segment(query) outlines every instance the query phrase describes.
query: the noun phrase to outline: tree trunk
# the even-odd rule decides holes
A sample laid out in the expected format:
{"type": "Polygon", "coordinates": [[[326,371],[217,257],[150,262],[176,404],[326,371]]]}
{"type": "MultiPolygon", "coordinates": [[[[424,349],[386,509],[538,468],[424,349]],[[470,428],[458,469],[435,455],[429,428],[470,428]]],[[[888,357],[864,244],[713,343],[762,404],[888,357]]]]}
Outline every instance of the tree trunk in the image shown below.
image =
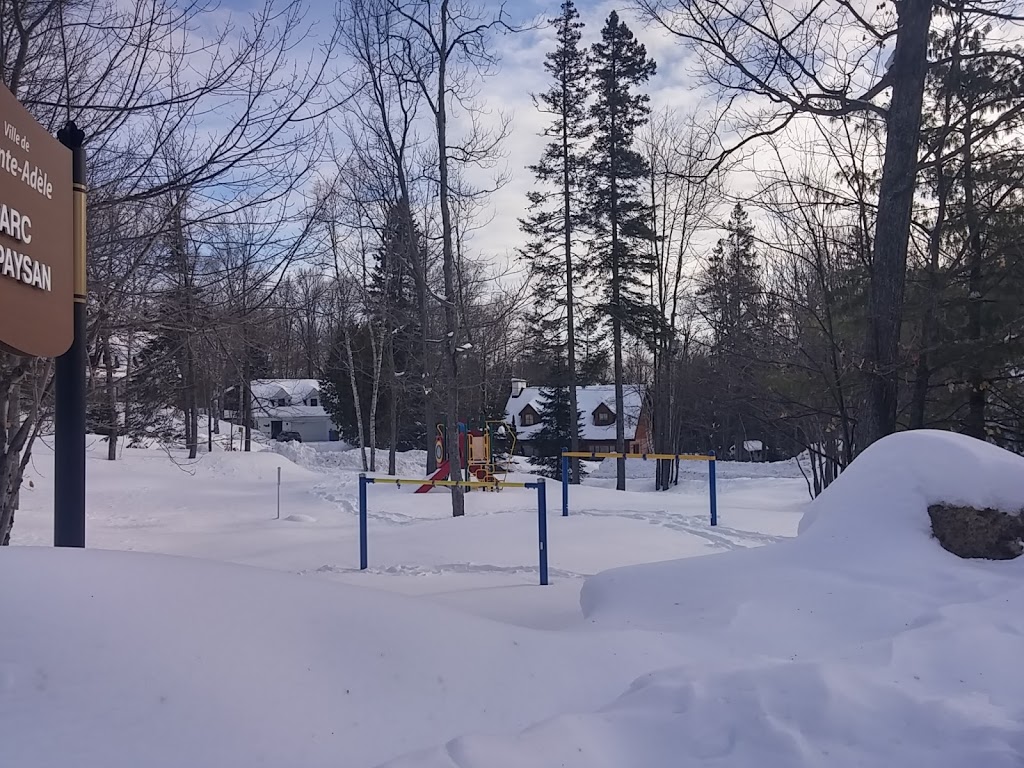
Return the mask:
{"type": "Polygon", "coordinates": [[[134,366],[133,362],[134,354],[134,339],[133,334],[129,333],[126,345],[126,352],[125,371],[123,379],[123,408],[125,428],[126,435],[130,435],[132,430],[131,411],[131,382],[134,371],[134,366]]]}
{"type": "MultiPolygon", "coordinates": [[[[450,464],[450,480],[462,481],[462,467],[459,449],[458,340],[458,314],[455,278],[455,259],[453,237],[453,225],[450,207],[450,198],[447,133],[447,70],[449,19],[449,1],[443,0],[440,7],[440,54],[438,64],[435,116],[438,156],[439,199],[441,216],[443,249],[443,270],[445,289],[444,313],[446,329],[447,367],[446,397],[447,451],[450,464]]],[[[451,487],[452,513],[455,517],[464,515],[464,496],[462,487],[451,487]]]]}
{"type": "MultiPolygon", "coordinates": [[[[437,461],[434,448],[434,443],[437,433],[437,419],[434,403],[434,382],[430,366],[432,354],[428,280],[426,258],[426,254],[413,253],[412,257],[420,328],[420,384],[423,395],[424,436],[427,455],[426,470],[429,475],[437,471],[437,461]]],[[[408,207],[408,198],[404,198],[409,222],[413,221],[408,207]]]]}
{"type": "Polygon", "coordinates": [[[185,347],[186,365],[185,397],[186,431],[187,446],[189,451],[189,459],[197,459],[198,451],[198,406],[196,366],[192,340],[190,336],[186,341],[185,347]]]}
{"type": "Polygon", "coordinates": [[[369,408],[369,432],[370,454],[369,467],[370,471],[376,471],[376,460],[377,438],[376,425],[383,357],[384,352],[383,345],[387,342],[382,338],[379,346],[374,338],[372,325],[369,330],[373,360],[373,370],[371,396],[369,408]]]}
{"type": "MultiPolygon", "coordinates": [[[[935,341],[935,329],[940,289],[940,262],[941,246],[949,194],[949,186],[944,164],[938,164],[936,170],[936,207],[935,224],[929,235],[927,276],[927,292],[919,333],[919,352],[915,371],[910,414],[910,429],[925,428],[928,393],[932,371],[931,351],[935,341]]],[[[943,126],[951,127],[951,112],[952,90],[947,88],[943,108],[943,126]]],[[[946,147],[948,133],[945,129],[933,150],[936,156],[942,156],[946,147]]],[[[959,44],[955,44],[953,55],[959,61],[959,44]]]]}
{"type": "Polygon", "coordinates": [[[931,349],[933,345],[940,286],[939,283],[941,234],[946,202],[945,187],[945,177],[940,167],[937,194],[937,210],[935,227],[930,234],[929,243],[929,260],[927,270],[927,294],[920,324],[918,359],[915,368],[910,414],[910,429],[923,429],[926,422],[927,401],[931,374],[931,349]]]}
{"type": "MultiPolygon", "coordinates": [[[[562,127],[562,153],[564,225],[564,249],[566,284],[567,345],[568,382],[570,406],[570,451],[579,452],[579,433],[575,328],[574,285],[572,250],[572,220],[571,211],[572,197],[571,192],[572,188],[569,161],[570,144],[568,121],[563,114],[562,127]]],[[[574,456],[571,460],[570,484],[580,484],[580,459],[574,456]]],[[[563,82],[563,110],[567,102],[567,90],[563,82]]]]}
{"type": "MultiPolygon", "coordinates": [[[[621,455],[616,459],[616,490],[626,490],[625,460],[622,456],[625,452],[624,428],[625,424],[624,411],[622,337],[621,312],[621,280],[619,263],[618,202],[617,173],[617,148],[613,145],[609,149],[610,211],[612,283],[613,366],[616,412],[616,452],[621,455]]],[[[608,135],[616,136],[615,115],[614,106],[611,106],[611,128],[608,135]]]]}
{"type": "Polygon", "coordinates": [[[343,336],[345,347],[350,387],[352,395],[357,425],[357,432],[361,457],[362,471],[369,471],[366,452],[366,442],[362,410],[355,370],[349,327],[347,322],[343,320],[343,336]]]}
{"type": "Polygon", "coordinates": [[[21,458],[18,435],[22,429],[20,401],[20,383],[3,381],[4,388],[0,390],[0,451],[0,500],[0,546],[9,544],[15,513],[19,503],[18,492],[19,485],[17,473],[21,458]]]}
{"type": "Polygon", "coordinates": [[[110,347],[110,339],[109,334],[104,334],[102,345],[103,364],[105,369],[105,394],[108,425],[108,442],[107,459],[114,462],[117,457],[118,430],[119,424],[117,405],[116,388],[114,378],[114,362],[110,347]]]}
{"type": "Polygon", "coordinates": [[[251,452],[252,393],[251,392],[251,368],[247,350],[243,366],[244,380],[240,388],[242,400],[241,405],[242,421],[244,436],[244,452],[251,452]]]}
{"type": "MultiPolygon", "coordinates": [[[[401,389],[396,376],[394,350],[394,333],[390,332],[387,340],[388,358],[388,369],[391,374],[391,381],[390,385],[391,393],[389,412],[389,430],[388,475],[396,476],[396,459],[398,432],[398,417],[401,389]]],[[[427,454],[433,453],[428,440],[427,454]]]]}
{"type": "Polygon", "coordinates": [[[982,318],[983,296],[982,292],[983,248],[981,227],[975,202],[975,186],[973,162],[973,151],[972,110],[969,104],[964,128],[963,166],[964,206],[968,238],[967,256],[968,276],[967,321],[968,381],[969,390],[968,401],[968,413],[964,433],[983,441],[986,437],[986,385],[982,363],[982,318]]]}
{"type": "Polygon", "coordinates": [[[887,118],[887,140],[879,195],[869,295],[868,340],[866,352],[869,384],[869,406],[863,438],[863,447],[895,431],[898,402],[898,358],[900,334],[902,324],[909,232],[914,193],[924,87],[927,68],[928,40],[933,0],[905,0],[897,5],[899,31],[890,73],[893,83],[891,101],[887,118]]]}

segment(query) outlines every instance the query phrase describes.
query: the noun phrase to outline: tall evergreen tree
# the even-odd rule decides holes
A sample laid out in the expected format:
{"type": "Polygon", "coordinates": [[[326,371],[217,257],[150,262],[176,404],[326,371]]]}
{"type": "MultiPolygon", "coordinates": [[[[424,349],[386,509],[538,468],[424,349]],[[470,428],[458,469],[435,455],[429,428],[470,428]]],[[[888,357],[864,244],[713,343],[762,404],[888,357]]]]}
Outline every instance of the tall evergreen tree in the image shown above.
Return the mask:
{"type": "MultiPolygon", "coordinates": [[[[536,453],[530,457],[530,463],[539,468],[540,475],[562,481],[560,453],[568,446],[572,435],[579,433],[582,428],[582,414],[577,409],[575,421],[570,418],[573,411],[570,399],[570,390],[565,387],[542,388],[540,401],[541,409],[541,427],[531,440],[536,453]]],[[[585,473],[580,468],[581,476],[585,473]]]]}
{"type": "Polygon", "coordinates": [[[718,241],[708,263],[703,282],[698,293],[705,316],[715,336],[715,345],[719,350],[734,354],[749,354],[753,349],[757,335],[764,326],[764,292],[760,267],[755,248],[754,229],[748,215],[741,204],[737,203],[725,225],[726,236],[718,241]]]}
{"type": "MultiPolygon", "coordinates": [[[[655,327],[650,318],[653,309],[645,292],[655,267],[651,249],[639,246],[652,238],[650,206],[645,202],[640,187],[649,172],[646,161],[634,147],[635,133],[647,122],[649,97],[637,91],[655,71],[655,63],[647,57],[645,48],[613,10],[608,18],[600,41],[594,44],[591,54],[595,100],[589,111],[594,133],[594,142],[587,159],[588,219],[594,232],[593,265],[600,273],[604,291],[603,309],[611,321],[616,410],[616,451],[625,453],[623,378],[623,332],[642,333],[641,329],[655,327]]],[[[617,461],[617,489],[625,490],[625,460],[617,461]]]]}
{"type": "Polygon", "coordinates": [[[930,233],[922,318],[912,408],[912,426],[924,426],[930,389],[935,388],[939,400],[954,399],[941,409],[954,418],[930,414],[927,420],[952,427],[982,440],[992,436],[990,406],[1002,399],[998,391],[1009,369],[1017,369],[1021,345],[1014,308],[1002,306],[1000,296],[1019,294],[1019,238],[1013,232],[1018,227],[1024,184],[1021,103],[1024,66],[1017,55],[1009,62],[990,55],[1003,44],[990,39],[993,29],[974,5],[961,0],[948,7],[948,23],[931,35],[938,62],[931,70],[925,93],[929,108],[921,134],[931,155],[945,157],[922,174],[933,197],[934,221],[930,233]]]}
{"type": "Polygon", "coordinates": [[[424,398],[421,387],[415,386],[417,362],[415,356],[417,341],[422,333],[416,300],[415,265],[424,261],[425,246],[422,235],[413,218],[407,201],[401,200],[391,206],[374,267],[371,273],[369,287],[371,310],[383,330],[385,377],[388,398],[389,474],[395,473],[395,452],[400,441],[404,443],[408,440],[409,426],[414,426],[413,434],[426,436],[431,428],[420,420],[408,419],[402,428],[399,424],[399,413],[418,414],[423,412],[424,398]]]}
{"type": "Polygon", "coordinates": [[[765,295],[760,267],[755,249],[754,228],[745,210],[738,202],[725,225],[726,236],[719,240],[711,256],[698,297],[704,316],[711,328],[714,338],[713,361],[722,373],[720,379],[726,400],[720,403],[716,420],[720,427],[721,447],[728,449],[730,442],[734,445],[737,459],[742,458],[745,433],[744,424],[749,414],[748,400],[752,391],[758,362],[763,352],[767,325],[765,295]]]}
{"type": "MultiPolygon", "coordinates": [[[[590,133],[587,110],[589,71],[585,49],[580,47],[582,23],[572,0],[563,0],[560,17],[549,20],[556,32],[556,49],[546,55],[544,66],[551,79],[550,89],[534,97],[538,110],[555,118],[541,134],[549,140],[538,163],[530,167],[542,189],[529,192],[530,214],[521,224],[531,240],[523,254],[530,262],[535,289],[535,313],[530,322],[544,340],[558,340],[549,351],[559,354],[564,348],[570,409],[576,409],[577,364],[576,359],[576,305],[574,298],[574,256],[573,252],[574,234],[580,227],[582,205],[580,190],[583,143],[590,133]]],[[[569,445],[572,451],[579,451],[579,434],[571,430],[569,445]]],[[[579,483],[579,460],[573,459],[573,483],[579,483]]]]}

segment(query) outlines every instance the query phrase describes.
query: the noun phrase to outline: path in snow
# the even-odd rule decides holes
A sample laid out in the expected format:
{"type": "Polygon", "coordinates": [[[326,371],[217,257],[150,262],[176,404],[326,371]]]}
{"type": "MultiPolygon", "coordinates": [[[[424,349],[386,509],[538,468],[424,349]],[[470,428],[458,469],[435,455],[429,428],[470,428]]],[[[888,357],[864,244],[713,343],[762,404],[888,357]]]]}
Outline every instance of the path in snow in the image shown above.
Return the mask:
{"type": "MultiPolygon", "coordinates": [[[[645,480],[634,477],[626,493],[607,489],[608,480],[597,477],[571,490],[571,516],[561,518],[559,484],[548,481],[549,566],[553,589],[541,599],[537,597],[538,565],[535,493],[521,488],[496,493],[474,492],[468,496],[466,518],[452,519],[448,494],[442,489],[417,495],[412,484],[375,483],[369,490],[369,570],[359,572],[357,492],[360,454],[337,445],[270,444],[270,450],[253,453],[215,451],[192,462],[158,448],[122,450],[119,462],[105,461],[105,442],[93,438],[88,455],[88,547],[192,556],[259,566],[397,592],[427,596],[515,624],[566,626],[582,620],[578,605],[579,587],[586,576],[614,567],[763,545],[794,534],[806,498],[803,482],[792,467],[721,464],[719,492],[721,526],[709,527],[707,486],[684,472],[680,485],[665,494],[645,490],[645,480]],[[281,520],[276,520],[277,469],[282,469],[281,520]],[[545,605],[538,618],[530,609],[531,602],[545,605]],[[519,589],[534,597],[519,598],[519,589]]],[[[14,534],[15,544],[49,545],[52,539],[52,451],[42,443],[35,454],[14,534]]],[[[424,451],[398,455],[398,473],[407,477],[423,476],[424,451]]],[[[385,451],[378,454],[378,467],[387,467],[385,451]]],[[[514,479],[534,480],[523,473],[514,479]]]]}

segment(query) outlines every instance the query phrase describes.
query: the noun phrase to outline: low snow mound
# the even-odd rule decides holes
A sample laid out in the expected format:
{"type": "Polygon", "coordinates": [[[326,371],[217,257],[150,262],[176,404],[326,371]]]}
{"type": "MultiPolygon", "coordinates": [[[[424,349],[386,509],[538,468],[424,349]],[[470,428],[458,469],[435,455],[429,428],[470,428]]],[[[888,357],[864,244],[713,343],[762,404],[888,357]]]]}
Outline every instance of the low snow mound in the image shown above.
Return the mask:
{"type": "Polygon", "coordinates": [[[292,514],[282,519],[289,522],[310,523],[317,522],[316,518],[305,514],[292,514]]]}
{"type": "Polygon", "coordinates": [[[441,748],[393,762],[387,768],[621,768],[632,765],[647,768],[863,768],[867,766],[927,766],[931,768],[1018,768],[1024,760],[1024,738],[1018,720],[1024,712],[1019,695],[1024,676],[1016,662],[1024,589],[1007,593],[1015,613],[1007,626],[985,629],[986,621],[999,606],[983,603],[934,617],[931,624],[907,630],[892,640],[866,647],[851,659],[752,662],[740,669],[717,671],[714,656],[682,668],[647,674],[613,704],[596,712],[566,715],[533,726],[513,737],[469,736],[452,741],[441,748]]]}
{"type": "Polygon", "coordinates": [[[42,768],[73,765],[81,768],[215,766],[365,768],[471,730],[525,727],[534,719],[610,698],[642,670],[639,663],[621,659],[626,644],[529,630],[468,616],[429,602],[321,579],[189,558],[94,550],[4,547],[0,551],[0,606],[0,740],[3,765],[42,768]]]}
{"type": "MultiPolygon", "coordinates": [[[[316,472],[350,472],[357,473],[363,471],[363,461],[361,451],[340,443],[309,443],[287,442],[272,444],[272,450],[300,466],[316,472]]],[[[416,450],[396,453],[396,471],[401,476],[415,478],[424,476],[426,463],[426,451],[416,450]]],[[[386,471],[388,466],[388,450],[378,449],[375,457],[377,470],[376,475],[386,471]]],[[[369,450],[367,450],[367,462],[369,459],[369,450]]]]}

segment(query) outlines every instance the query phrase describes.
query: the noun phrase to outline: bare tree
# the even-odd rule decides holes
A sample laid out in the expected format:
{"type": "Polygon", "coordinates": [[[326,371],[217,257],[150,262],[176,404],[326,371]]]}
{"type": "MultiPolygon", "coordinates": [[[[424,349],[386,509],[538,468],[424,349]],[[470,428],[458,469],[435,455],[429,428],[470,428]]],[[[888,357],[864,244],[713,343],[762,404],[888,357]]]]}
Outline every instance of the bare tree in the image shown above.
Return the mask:
{"type": "MultiPolygon", "coordinates": [[[[673,380],[679,365],[682,348],[680,336],[688,330],[686,306],[692,299],[693,268],[702,245],[701,240],[716,223],[716,215],[725,198],[724,169],[715,171],[710,168],[716,139],[713,130],[672,108],[654,112],[639,138],[640,149],[650,169],[648,184],[648,203],[652,212],[652,230],[655,236],[648,242],[656,268],[652,275],[651,296],[659,321],[651,330],[650,345],[653,355],[653,377],[650,393],[651,405],[657,416],[653,426],[654,450],[663,453],[679,453],[680,411],[676,396],[678,389],[673,380]]],[[[668,490],[674,463],[659,461],[656,482],[658,490],[668,490]]]]}
{"type": "MultiPolygon", "coordinates": [[[[497,31],[510,30],[503,6],[493,15],[485,15],[471,3],[448,0],[387,0],[400,22],[393,34],[401,46],[404,64],[420,91],[426,111],[433,119],[437,195],[440,217],[444,295],[441,299],[445,321],[445,348],[447,452],[452,480],[462,480],[462,465],[459,451],[458,430],[460,405],[458,396],[459,362],[463,333],[460,321],[457,290],[455,226],[452,211],[452,198],[469,192],[455,186],[454,166],[493,165],[499,146],[507,131],[507,120],[494,131],[484,127],[482,109],[473,104],[481,78],[493,71],[496,60],[489,46],[490,36],[497,31]],[[453,104],[458,104],[468,122],[456,133],[449,124],[453,104]]],[[[463,489],[452,487],[452,516],[464,515],[463,489]]]]}
{"type": "MultiPolygon", "coordinates": [[[[203,16],[209,8],[197,3],[152,2],[126,5],[112,0],[84,0],[75,3],[4,0],[0,5],[0,79],[51,132],[70,118],[85,129],[90,163],[90,244],[103,241],[101,211],[147,201],[165,201],[171,194],[216,189],[198,209],[205,216],[223,216],[251,204],[254,199],[283,199],[293,195],[317,158],[324,115],[340,101],[329,89],[328,67],[336,40],[332,28],[315,40],[299,0],[269,1],[263,6],[212,29],[203,16]],[[165,163],[170,146],[185,147],[173,164],[165,163]]],[[[5,377],[4,403],[20,412],[18,424],[28,424],[27,432],[15,430],[18,442],[0,442],[0,472],[9,482],[0,489],[0,509],[10,509],[18,493],[21,474],[12,470],[29,451],[44,407],[28,406],[30,398],[9,388],[23,386],[27,374],[5,377]]],[[[103,290],[90,308],[90,339],[104,338],[99,358],[105,358],[111,330],[119,325],[120,290],[103,290]]],[[[123,237],[160,242],[170,230],[169,219],[148,233],[126,232],[123,237]]],[[[0,360],[0,371],[22,371],[24,363],[5,355],[0,360]]],[[[147,248],[134,249],[141,265],[147,248]]],[[[35,391],[49,393],[48,381],[35,391]]]]}

